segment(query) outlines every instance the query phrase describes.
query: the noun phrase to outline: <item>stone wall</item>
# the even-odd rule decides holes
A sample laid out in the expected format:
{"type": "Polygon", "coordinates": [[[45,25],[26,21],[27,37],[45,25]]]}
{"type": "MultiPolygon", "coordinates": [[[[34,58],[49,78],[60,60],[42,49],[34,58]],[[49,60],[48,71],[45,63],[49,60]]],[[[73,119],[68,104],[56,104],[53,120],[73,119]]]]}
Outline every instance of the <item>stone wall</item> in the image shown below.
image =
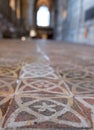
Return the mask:
{"type": "Polygon", "coordinates": [[[94,41],[94,35],[93,37],[94,31],[94,19],[85,21],[85,15],[86,11],[92,7],[94,7],[94,0],[68,0],[67,3],[67,9],[66,7],[67,12],[67,16],[65,20],[63,22],[63,27],[62,34],[63,34],[62,36],[63,40],[75,42],[89,44],[87,43],[91,44],[94,44],[93,39],[94,41]]]}

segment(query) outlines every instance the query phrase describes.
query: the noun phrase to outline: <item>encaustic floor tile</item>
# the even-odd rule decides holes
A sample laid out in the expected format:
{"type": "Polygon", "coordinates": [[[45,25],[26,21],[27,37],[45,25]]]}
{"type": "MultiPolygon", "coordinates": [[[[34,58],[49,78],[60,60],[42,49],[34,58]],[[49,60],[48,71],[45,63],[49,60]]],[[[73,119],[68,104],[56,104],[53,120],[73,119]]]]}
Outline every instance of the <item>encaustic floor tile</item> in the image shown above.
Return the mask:
{"type": "Polygon", "coordinates": [[[66,74],[63,73],[62,75],[64,80],[68,85],[71,91],[74,95],[79,95],[90,96],[94,96],[94,75],[93,75],[90,73],[83,71],[76,71],[72,70],[70,71],[64,73],[66,74]]]}
{"type": "Polygon", "coordinates": [[[14,95],[16,86],[16,80],[14,79],[4,78],[0,78],[0,126],[2,126],[2,123],[4,119],[4,117],[8,108],[10,102],[14,95]]]}
{"type": "Polygon", "coordinates": [[[94,81],[82,81],[74,84],[70,82],[66,82],[66,83],[68,86],[71,92],[74,96],[79,96],[90,97],[94,97],[94,81]]]}
{"type": "Polygon", "coordinates": [[[4,118],[9,106],[10,100],[10,98],[7,99],[5,96],[0,96],[0,127],[1,129],[4,121],[4,118]]]}
{"type": "Polygon", "coordinates": [[[25,80],[21,80],[18,86],[17,85],[16,94],[27,94],[25,93],[30,94],[33,96],[38,96],[39,98],[42,97],[46,96],[47,98],[47,96],[50,97],[55,97],[53,96],[57,97],[55,96],[61,97],[59,96],[64,97],[71,97],[72,95],[68,88],[64,83],[63,80],[55,80],[39,79],[23,79],[25,80]]]}
{"type": "Polygon", "coordinates": [[[20,70],[21,67],[19,66],[13,66],[9,67],[0,67],[0,77],[13,78],[18,78],[20,70]]]}
{"type": "Polygon", "coordinates": [[[17,84],[17,80],[16,79],[4,78],[0,78],[0,96],[6,96],[8,99],[10,95],[11,97],[15,92],[15,91],[17,84]]]}
{"type": "Polygon", "coordinates": [[[33,64],[28,64],[23,66],[20,74],[20,79],[29,78],[42,78],[55,79],[59,79],[59,78],[55,72],[54,73],[54,69],[47,64],[46,65],[41,63],[31,63],[33,64]]]}
{"type": "Polygon", "coordinates": [[[74,82],[84,80],[89,80],[93,79],[94,81],[94,75],[93,75],[90,73],[86,71],[79,69],[68,69],[70,70],[65,70],[64,72],[64,70],[60,73],[64,80],[72,81],[76,81],[74,82]]]}
{"type": "MultiPolygon", "coordinates": [[[[79,103],[80,106],[84,105],[82,106],[86,107],[91,110],[91,121],[94,126],[94,96],[92,97],[87,97],[89,96],[86,97],[82,96],[78,97],[80,96],[75,96],[75,98],[79,103]]],[[[84,110],[85,110],[85,109],[84,108],[84,110]]],[[[86,112],[86,114],[87,114],[87,113],[86,112]]]]}
{"type": "Polygon", "coordinates": [[[18,100],[18,97],[17,99],[15,98],[19,96],[17,94],[13,100],[9,109],[6,115],[5,121],[3,125],[4,128],[41,128],[76,128],[89,128],[91,127],[91,123],[90,123],[89,119],[87,119],[84,112],[82,111],[81,110],[74,101],[70,104],[70,100],[72,100],[74,99],[62,98],[44,98],[39,99],[35,97],[36,98],[29,96],[31,97],[27,97],[23,95],[23,97],[18,100]]]}

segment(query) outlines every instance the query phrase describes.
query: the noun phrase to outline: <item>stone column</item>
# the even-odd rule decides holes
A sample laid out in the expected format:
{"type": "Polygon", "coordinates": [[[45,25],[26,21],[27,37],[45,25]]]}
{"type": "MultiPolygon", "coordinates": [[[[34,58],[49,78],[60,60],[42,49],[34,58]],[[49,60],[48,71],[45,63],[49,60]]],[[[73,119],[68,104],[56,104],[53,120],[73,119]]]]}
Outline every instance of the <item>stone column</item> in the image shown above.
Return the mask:
{"type": "Polygon", "coordinates": [[[16,22],[17,26],[20,26],[21,14],[21,1],[20,0],[16,0],[16,20],[17,18],[16,22]]]}
{"type": "Polygon", "coordinates": [[[54,9],[53,7],[50,11],[50,24],[53,29],[54,26],[54,21],[55,23],[54,19],[54,14],[55,16],[54,12],[55,14],[54,9]]]}
{"type": "Polygon", "coordinates": [[[16,20],[16,2],[18,1],[14,0],[10,0],[10,3],[9,3],[11,10],[11,20],[14,24],[16,20]]]}
{"type": "Polygon", "coordinates": [[[27,24],[28,20],[28,0],[21,0],[21,22],[23,25],[24,28],[28,23],[27,24]]]}
{"type": "Polygon", "coordinates": [[[33,13],[34,8],[33,10],[34,6],[34,0],[29,0],[29,4],[28,13],[28,24],[30,28],[33,26],[33,15],[34,11],[33,13]]]}
{"type": "Polygon", "coordinates": [[[55,39],[60,40],[62,40],[62,33],[63,19],[63,14],[62,16],[63,12],[63,0],[58,0],[57,3],[57,19],[56,28],[55,26],[56,30],[55,39]]]}
{"type": "Polygon", "coordinates": [[[23,5],[22,9],[23,7],[22,11],[22,15],[25,27],[27,30],[31,30],[30,29],[33,25],[33,10],[34,0],[23,0],[23,5]]]}

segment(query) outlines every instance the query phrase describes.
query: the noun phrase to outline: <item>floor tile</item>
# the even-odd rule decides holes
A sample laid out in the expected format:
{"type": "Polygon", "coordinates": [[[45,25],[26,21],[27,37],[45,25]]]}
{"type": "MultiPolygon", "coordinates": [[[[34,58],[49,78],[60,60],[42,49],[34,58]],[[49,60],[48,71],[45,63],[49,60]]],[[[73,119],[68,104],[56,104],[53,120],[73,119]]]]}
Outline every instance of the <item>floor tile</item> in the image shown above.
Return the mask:
{"type": "Polygon", "coordinates": [[[90,82],[84,81],[83,82],[76,84],[72,85],[74,84],[67,83],[69,87],[71,92],[75,95],[83,96],[84,94],[84,97],[88,97],[86,96],[90,97],[94,96],[94,83],[92,80],[91,82],[89,81],[90,82]]]}
{"type": "Polygon", "coordinates": [[[38,41],[33,43],[33,40],[27,40],[24,42],[18,41],[14,41],[10,41],[9,45],[5,41],[0,43],[0,102],[0,127],[8,128],[9,129],[15,127],[19,129],[22,128],[30,128],[30,130],[33,128],[37,129],[48,129],[46,128],[54,129],[58,128],[62,129],[71,130],[76,130],[79,128],[82,130],[82,127],[85,130],[89,128],[94,129],[94,71],[93,73],[94,67],[94,49],[93,47],[68,44],[61,43],[57,45],[57,44],[50,42],[50,44],[46,44],[45,45],[46,41],[38,41]]]}
{"type": "Polygon", "coordinates": [[[76,81],[74,82],[84,80],[89,80],[93,79],[94,81],[94,75],[93,75],[90,73],[86,71],[79,69],[76,68],[76,69],[63,70],[61,73],[61,75],[63,78],[65,80],[76,81]]]}
{"type": "Polygon", "coordinates": [[[20,70],[20,66],[16,66],[6,67],[1,66],[3,67],[0,67],[0,77],[11,78],[18,78],[20,70]]]}
{"type": "Polygon", "coordinates": [[[21,97],[19,102],[18,98],[18,94],[14,99],[9,110],[8,110],[4,124],[4,128],[11,128],[15,127],[32,128],[74,128],[72,127],[81,128],[89,128],[91,127],[91,123],[90,123],[89,119],[87,119],[84,112],[79,109],[79,108],[75,102],[72,102],[72,104],[69,103],[71,99],[65,98],[45,98],[45,97],[40,99],[36,98],[30,96],[30,97],[23,96],[22,99],[21,97]],[[17,100],[16,98],[17,96],[17,100]]]}
{"type": "Polygon", "coordinates": [[[7,111],[9,107],[9,102],[10,104],[11,98],[10,97],[6,97],[3,95],[1,96],[0,97],[0,128],[2,128],[5,117],[7,111]]]}
{"type": "MultiPolygon", "coordinates": [[[[94,128],[94,97],[90,97],[86,96],[88,97],[81,96],[83,97],[77,96],[75,98],[79,103],[79,105],[82,109],[82,106],[87,107],[91,112],[91,121],[94,128]]],[[[88,116],[89,118],[90,114],[86,112],[86,113],[88,116]]],[[[83,109],[84,111],[86,110],[84,109],[83,109]]]]}
{"type": "Polygon", "coordinates": [[[62,76],[64,80],[67,84],[69,87],[69,88],[74,95],[80,95],[84,96],[82,95],[87,96],[94,96],[94,75],[93,75],[90,73],[84,71],[74,70],[69,70],[71,71],[65,71],[64,74],[63,72],[61,76],[62,76]]]}
{"type": "Polygon", "coordinates": [[[8,96],[6,97],[12,96],[15,92],[15,91],[17,84],[17,80],[16,79],[4,78],[0,78],[0,96],[8,96]]]}
{"type": "Polygon", "coordinates": [[[59,79],[59,78],[54,71],[52,67],[50,67],[47,63],[47,65],[40,63],[35,64],[37,63],[31,63],[33,64],[28,64],[23,66],[20,74],[20,79],[29,78],[42,78],[55,79],[59,79]]]}
{"type": "Polygon", "coordinates": [[[71,97],[71,93],[67,87],[64,83],[63,80],[55,80],[39,79],[23,79],[25,80],[21,80],[16,90],[16,94],[20,93],[24,94],[27,93],[33,95],[31,96],[45,97],[43,96],[54,97],[54,96],[57,97],[55,96],[61,97],[59,96],[66,97],[71,97]]]}
{"type": "Polygon", "coordinates": [[[2,78],[0,78],[0,126],[1,128],[4,121],[4,118],[9,106],[10,101],[11,101],[14,96],[15,90],[16,90],[17,82],[16,84],[16,79],[2,78]]]}

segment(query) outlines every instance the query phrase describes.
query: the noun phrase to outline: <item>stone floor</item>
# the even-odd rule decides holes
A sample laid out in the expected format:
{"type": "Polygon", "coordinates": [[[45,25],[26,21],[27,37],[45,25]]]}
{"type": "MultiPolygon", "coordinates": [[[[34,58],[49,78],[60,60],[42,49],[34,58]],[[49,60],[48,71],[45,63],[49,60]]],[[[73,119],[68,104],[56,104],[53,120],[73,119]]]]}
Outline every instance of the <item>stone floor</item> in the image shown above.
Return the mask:
{"type": "Polygon", "coordinates": [[[23,130],[27,128],[31,130],[31,128],[36,130],[47,129],[60,130],[58,129],[67,130],[79,130],[77,129],[83,130],[87,129],[92,130],[94,129],[94,47],[90,46],[64,43],[46,41],[42,40],[35,41],[29,40],[24,41],[16,40],[1,40],[0,43],[0,128],[5,129],[14,130],[15,128],[23,130]]]}

